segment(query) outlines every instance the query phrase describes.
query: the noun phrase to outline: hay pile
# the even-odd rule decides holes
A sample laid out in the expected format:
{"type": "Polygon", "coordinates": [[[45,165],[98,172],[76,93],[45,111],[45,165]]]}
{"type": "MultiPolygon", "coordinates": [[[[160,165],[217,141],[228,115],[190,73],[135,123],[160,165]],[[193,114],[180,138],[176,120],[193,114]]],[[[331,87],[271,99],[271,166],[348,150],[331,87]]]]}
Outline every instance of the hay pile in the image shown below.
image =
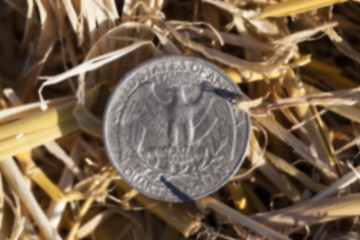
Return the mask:
{"type": "Polygon", "coordinates": [[[359,172],[360,90],[359,86],[360,36],[360,5],[358,1],[314,0],[288,0],[283,2],[274,0],[142,0],[5,0],[0,3],[0,239],[147,239],[151,240],[164,239],[360,239],[359,217],[360,213],[359,172]],[[168,54],[192,55],[211,61],[224,69],[245,93],[248,101],[236,103],[236,108],[249,110],[253,124],[251,142],[245,163],[237,175],[224,187],[212,196],[189,203],[175,204],[160,202],[144,197],[128,187],[118,176],[107,159],[101,137],[101,118],[105,103],[114,86],[125,73],[147,59],[168,54]]]}

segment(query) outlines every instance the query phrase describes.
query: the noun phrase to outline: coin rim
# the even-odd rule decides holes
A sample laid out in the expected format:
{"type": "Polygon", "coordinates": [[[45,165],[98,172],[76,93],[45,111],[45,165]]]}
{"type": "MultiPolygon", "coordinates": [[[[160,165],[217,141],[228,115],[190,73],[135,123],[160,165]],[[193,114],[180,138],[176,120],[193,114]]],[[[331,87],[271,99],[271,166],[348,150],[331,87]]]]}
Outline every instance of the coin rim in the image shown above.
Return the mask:
{"type": "Polygon", "coordinates": [[[144,195],[158,200],[170,202],[182,202],[191,201],[211,194],[215,192],[224,186],[229,180],[233,176],[234,176],[241,166],[246,156],[246,153],[248,149],[250,140],[250,136],[251,120],[248,111],[240,110],[245,113],[246,127],[247,128],[246,133],[245,140],[246,142],[243,149],[240,153],[238,163],[234,169],[228,173],[224,181],[220,184],[216,185],[208,190],[194,196],[188,196],[192,198],[188,200],[176,199],[168,199],[165,197],[159,195],[155,195],[145,191],[137,186],[127,179],[119,169],[117,161],[113,157],[110,149],[111,143],[110,139],[107,138],[107,129],[109,129],[110,124],[106,124],[107,122],[110,107],[111,107],[112,103],[115,98],[117,92],[121,90],[122,85],[129,81],[130,81],[132,75],[134,74],[140,69],[147,65],[151,65],[153,62],[162,61],[168,59],[179,58],[185,58],[191,61],[199,62],[213,70],[222,77],[226,79],[236,90],[237,88],[237,93],[243,97],[243,94],[239,88],[227,74],[219,67],[212,63],[197,57],[180,55],[167,55],[150,59],[143,62],[134,68],[124,75],[116,85],[107,101],[103,115],[102,133],[105,150],[109,160],[116,171],[125,182],[140,193],[144,195]]]}

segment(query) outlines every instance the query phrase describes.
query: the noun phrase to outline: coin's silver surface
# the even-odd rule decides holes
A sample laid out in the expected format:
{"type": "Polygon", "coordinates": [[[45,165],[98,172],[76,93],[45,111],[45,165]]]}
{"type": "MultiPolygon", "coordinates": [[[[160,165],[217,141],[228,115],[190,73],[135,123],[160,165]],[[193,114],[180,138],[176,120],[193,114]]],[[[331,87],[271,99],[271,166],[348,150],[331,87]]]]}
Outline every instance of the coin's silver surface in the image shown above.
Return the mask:
{"type": "Polygon", "coordinates": [[[250,130],[250,120],[247,112],[235,110],[229,100],[236,96],[242,96],[240,90],[222,70],[210,63],[195,57],[179,56],[168,56],[153,59],[142,64],[126,75],[115,89],[108,103],[104,116],[104,140],[108,155],[113,165],[123,179],[136,190],[150,197],[166,201],[179,202],[199,198],[207,195],[217,190],[222,186],[236,173],[244,158],[248,146],[250,130]]]}

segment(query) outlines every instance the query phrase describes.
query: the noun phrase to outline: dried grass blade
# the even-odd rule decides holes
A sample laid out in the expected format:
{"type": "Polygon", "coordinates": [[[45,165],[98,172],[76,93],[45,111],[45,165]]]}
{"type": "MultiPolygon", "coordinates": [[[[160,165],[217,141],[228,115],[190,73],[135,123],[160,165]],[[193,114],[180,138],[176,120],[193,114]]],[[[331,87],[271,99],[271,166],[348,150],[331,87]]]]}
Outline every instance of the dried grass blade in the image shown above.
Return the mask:
{"type": "MultiPolygon", "coordinates": [[[[35,102],[37,103],[32,103],[19,106],[6,109],[0,111],[0,124],[1,124],[18,119],[31,116],[32,115],[40,113],[42,111],[40,107],[41,103],[39,102],[35,102]]],[[[68,97],[64,97],[50,100],[46,100],[46,104],[50,107],[56,107],[75,99],[71,96],[68,97]]]]}
{"type": "Polygon", "coordinates": [[[234,68],[239,68],[239,69],[248,71],[249,70],[259,73],[267,73],[279,68],[284,64],[291,55],[291,51],[284,51],[280,54],[270,61],[256,62],[245,61],[234,56],[217,50],[206,47],[203,45],[195,42],[183,36],[177,31],[169,24],[163,23],[166,28],[177,40],[178,42],[194,51],[202,54],[208,59],[215,60],[221,63],[234,68]]]}
{"type": "Polygon", "coordinates": [[[4,0],[5,3],[8,4],[8,5],[19,13],[24,16],[26,15],[23,9],[20,4],[17,3],[10,0],[4,0]]]}
{"type": "Polygon", "coordinates": [[[205,197],[207,198],[200,199],[196,202],[201,206],[204,206],[210,208],[215,211],[225,216],[230,219],[231,219],[244,226],[258,233],[263,236],[265,236],[271,239],[286,240],[287,240],[291,239],[287,236],[277,232],[269,228],[238,212],[217,200],[213,198],[209,197],[205,197]]]}
{"type": "Polygon", "coordinates": [[[24,223],[25,219],[25,218],[22,214],[22,208],[19,197],[13,190],[12,193],[12,198],[6,194],[6,192],[3,193],[5,201],[9,208],[9,210],[8,211],[4,211],[4,216],[9,221],[4,221],[3,227],[1,230],[0,234],[7,236],[0,239],[5,239],[10,235],[14,236],[15,235],[19,232],[23,231],[24,227],[22,224],[24,223]],[[13,217],[15,218],[11,221],[9,220],[13,217]],[[13,233],[10,232],[13,231],[13,233]]]}
{"type": "Polygon", "coordinates": [[[267,51],[274,51],[277,47],[271,43],[264,43],[253,40],[249,36],[245,35],[241,35],[220,31],[216,31],[217,35],[214,31],[207,29],[196,27],[191,23],[179,21],[167,21],[172,25],[185,36],[192,38],[202,36],[206,37],[210,39],[215,39],[219,38],[225,43],[234,46],[267,51]]]}
{"type": "Polygon", "coordinates": [[[331,111],[334,112],[342,116],[358,123],[360,123],[360,107],[356,106],[346,106],[330,107],[329,106],[325,104],[322,106],[329,107],[330,112],[331,111]]]}
{"type": "Polygon", "coordinates": [[[360,214],[360,194],[352,194],[338,198],[325,199],[313,201],[309,201],[285,208],[268,213],[253,215],[254,219],[261,222],[266,225],[275,228],[290,226],[302,226],[307,225],[309,226],[348,217],[354,217],[360,214]]]}
{"type": "Polygon", "coordinates": [[[345,55],[354,60],[354,61],[359,63],[360,61],[360,52],[358,52],[356,48],[352,47],[352,45],[336,33],[334,29],[333,29],[328,32],[327,33],[330,38],[333,42],[337,49],[345,55]]]}
{"type": "Polygon", "coordinates": [[[270,117],[261,117],[256,120],[262,124],[266,129],[285,143],[291,147],[292,147],[303,157],[311,164],[315,166],[328,180],[333,181],[337,179],[336,175],[329,165],[317,158],[312,155],[304,144],[280,125],[279,123],[270,117]]]}
{"type": "Polygon", "coordinates": [[[80,27],[79,26],[80,22],[79,21],[75,10],[71,0],[62,0],[61,3],[62,4],[64,5],[65,9],[71,25],[75,33],[80,34],[82,33],[79,31],[80,27]]]}
{"type": "Polygon", "coordinates": [[[356,146],[360,144],[360,135],[357,136],[349,142],[344,145],[338,149],[337,149],[335,153],[338,154],[339,154],[344,151],[354,146],[356,146]]]}
{"type": "Polygon", "coordinates": [[[250,72],[246,74],[242,74],[247,76],[242,76],[238,71],[234,69],[228,68],[229,69],[225,69],[225,71],[235,83],[239,84],[240,83],[245,83],[243,82],[249,83],[251,82],[265,80],[270,79],[274,79],[279,78],[282,74],[283,73],[279,70],[275,70],[267,73],[261,74],[254,72],[250,72]]]}
{"type": "Polygon", "coordinates": [[[35,18],[35,9],[34,4],[35,6],[35,1],[33,0],[26,0],[27,4],[27,8],[26,19],[25,28],[23,38],[21,45],[21,50],[24,51],[28,45],[31,39],[31,34],[32,36],[34,29],[35,31],[36,22],[34,18],[35,18]]]}
{"type": "Polygon", "coordinates": [[[245,196],[243,188],[241,183],[239,182],[232,182],[234,183],[229,183],[227,184],[227,188],[229,191],[234,205],[236,209],[245,214],[247,214],[249,213],[248,202],[246,197],[245,196]]]}
{"type": "MultiPolygon", "coordinates": [[[[97,184],[95,189],[94,190],[95,192],[86,199],[80,208],[75,222],[73,224],[70,229],[67,237],[65,238],[68,240],[72,240],[76,238],[76,235],[80,227],[81,223],[81,222],[88,211],[92,205],[96,198],[96,194],[105,192],[110,183],[111,183],[112,179],[104,178],[106,179],[103,179],[97,184]]],[[[111,174],[106,174],[105,178],[111,176],[111,174]]]]}
{"type": "Polygon", "coordinates": [[[5,177],[12,188],[20,198],[22,202],[35,221],[38,225],[42,233],[46,238],[51,239],[60,240],[61,238],[54,228],[51,225],[48,219],[42,210],[31,191],[27,186],[20,171],[12,158],[8,158],[0,160],[0,168],[5,177]]]}
{"type": "Polygon", "coordinates": [[[76,104],[76,105],[73,111],[73,114],[79,125],[80,129],[89,134],[99,138],[102,139],[102,125],[101,121],[92,114],[84,105],[80,104],[76,104]]]}
{"type": "Polygon", "coordinates": [[[13,230],[10,238],[11,240],[15,240],[22,239],[20,238],[24,231],[25,227],[24,228],[25,222],[25,217],[23,217],[19,220],[21,221],[18,221],[16,226],[13,230]]]}
{"type": "Polygon", "coordinates": [[[314,181],[309,177],[301,171],[292,165],[288,163],[283,159],[268,151],[264,154],[269,162],[280,170],[291,176],[295,178],[313,191],[315,192],[319,192],[324,188],[314,181]]]}
{"type": "MultiPolygon", "coordinates": [[[[47,216],[48,216],[53,227],[56,228],[58,227],[62,218],[62,215],[66,206],[66,202],[57,203],[53,202],[52,202],[48,208],[47,212],[47,216]]],[[[71,189],[71,187],[74,177],[74,175],[71,169],[65,168],[64,169],[59,182],[58,187],[63,191],[67,191],[71,189]]],[[[78,164],[80,160],[81,150],[80,145],[78,141],[76,141],[73,146],[72,150],[71,151],[70,157],[74,162],[74,164],[78,164]]]]}
{"type": "Polygon", "coordinates": [[[75,104],[74,101],[61,105],[48,111],[39,113],[35,115],[19,120],[15,122],[9,123],[0,127],[1,136],[0,137],[0,142],[4,140],[9,138],[13,138],[17,136],[26,134],[31,133],[35,131],[50,127],[59,123],[72,119],[73,117],[71,112],[75,104]]]}
{"type": "Polygon", "coordinates": [[[266,162],[262,153],[258,141],[253,134],[250,141],[249,158],[252,162],[252,164],[258,166],[258,168],[264,176],[268,179],[283,193],[291,200],[294,202],[299,201],[301,198],[300,193],[295,186],[281,175],[273,166],[266,162]]]}
{"type": "Polygon", "coordinates": [[[56,19],[55,18],[55,14],[49,14],[56,10],[51,7],[50,2],[43,0],[34,0],[40,17],[41,30],[39,38],[36,43],[34,50],[32,48],[28,56],[28,60],[22,71],[20,76],[17,80],[17,91],[22,99],[27,99],[30,95],[34,89],[33,87],[46,59],[48,59],[53,50],[57,35],[56,31],[57,27],[56,19]]]}
{"type": "Polygon", "coordinates": [[[15,155],[21,165],[24,171],[29,177],[31,179],[49,196],[56,202],[64,202],[83,199],[85,197],[79,192],[75,192],[68,194],[64,194],[46,175],[39,167],[37,167],[31,156],[29,152],[26,152],[15,155]]]}
{"type": "MultiPolygon", "coordinates": [[[[342,168],[341,168],[339,159],[337,157],[333,146],[329,139],[328,130],[326,125],[322,118],[321,118],[317,108],[316,108],[312,106],[311,109],[315,118],[314,125],[319,130],[316,132],[317,136],[318,137],[314,138],[316,146],[318,147],[319,157],[323,156],[327,158],[332,168],[341,176],[342,174],[342,168]]],[[[312,136],[313,134],[309,135],[312,136]]]]}
{"type": "MultiPolygon", "coordinates": [[[[104,225],[101,223],[105,221],[108,222],[113,220],[117,220],[121,217],[134,229],[135,229],[140,236],[143,236],[145,230],[140,220],[130,212],[130,213],[125,212],[122,207],[118,206],[113,206],[109,204],[106,210],[97,214],[89,220],[83,224],[77,233],[76,239],[81,239],[93,233],[95,230],[100,231],[104,225]]],[[[115,235],[109,238],[110,239],[119,238],[119,233],[118,229],[114,229],[115,235]]],[[[150,232],[146,232],[147,238],[150,232]]],[[[147,214],[149,212],[145,212],[145,219],[147,214]]],[[[146,223],[149,225],[152,223],[148,222],[146,223]]],[[[133,238],[136,239],[141,239],[139,238],[133,238]]]]}
{"type": "Polygon", "coordinates": [[[290,15],[293,15],[306,12],[333,5],[334,4],[341,3],[346,1],[348,0],[287,0],[282,2],[270,5],[267,7],[265,9],[257,18],[257,19],[261,19],[269,17],[282,17],[290,15]]]}
{"type": "MultiPolygon", "coordinates": [[[[99,162],[101,162],[102,158],[100,155],[99,151],[90,144],[92,143],[87,142],[83,137],[79,136],[78,137],[77,141],[78,140],[81,147],[89,153],[91,157],[92,157],[99,162]]],[[[74,159],[73,157],[72,159],[74,159]]]]}
{"type": "MultiPolygon", "coordinates": [[[[303,30],[281,38],[273,41],[272,43],[276,46],[281,46],[281,47],[286,46],[290,47],[307,40],[312,36],[316,34],[317,33],[326,31],[333,28],[337,26],[339,24],[336,22],[330,22],[319,26],[315,26],[312,28],[303,30]]],[[[279,50],[279,47],[278,48],[277,50],[279,50]]]]}
{"type": "Polygon", "coordinates": [[[246,109],[257,108],[261,110],[273,110],[282,108],[306,106],[312,105],[315,106],[319,105],[328,106],[331,108],[337,106],[350,106],[355,105],[359,103],[360,87],[350,89],[331,92],[327,92],[311,94],[303,96],[296,96],[289,98],[284,98],[276,100],[269,102],[260,101],[257,99],[250,101],[244,102],[240,102],[236,105],[238,109],[246,109]]]}
{"type": "Polygon", "coordinates": [[[202,2],[203,2],[214,5],[215,6],[219,8],[227,11],[232,14],[237,14],[237,10],[239,9],[234,8],[234,5],[229,2],[227,2],[216,0],[202,0],[202,2]]]}
{"type": "MultiPolygon", "coordinates": [[[[3,228],[3,224],[4,208],[4,201],[5,203],[4,197],[4,193],[3,184],[2,175],[0,171],[0,229],[4,229],[3,228]]],[[[3,232],[1,230],[0,230],[0,232],[3,232]]],[[[0,238],[1,237],[1,233],[0,234],[0,238]]]]}
{"type": "Polygon", "coordinates": [[[48,127],[39,129],[39,130],[29,133],[27,133],[18,138],[12,138],[0,141],[0,159],[15,155],[39,146],[46,142],[54,140],[68,134],[73,131],[79,128],[78,127],[77,122],[73,119],[72,119],[59,123],[51,125],[48,127]]]}
{"type": "Polygon", "coordinates": [[[85,23],[84,25],[84,29],[87,28],[84,35],[88,35],[89,36],[90,44],[93,45],[94,43],[98,38],[100,34],[100,30],[97,25],[98,23],[105,24],[104,19],[100,19],[103,17],[103,13],[101,9],[100,8],[95,5],[97,5],[97,1],[89,1],[81,0],[80,3],[80,7],[83,19],[85,23]]]}
{"type": "Polygon", "coordinates": [[[245,195],[248,200],[249,204],[251,204],[252,208],[253,206],[255,210],[255,212],[266,212],[269,210],[259,198],[256,194],[254,190],[254,186],[249,184],[244,184],[243,186],[245,195]]]}
{"type": "MultiPolygon", "coordinates": [[[[326,131],[324,122],[322,120],[319,116],[317,109],[311,105],[309,106],[295,106],[294,109],[298,118],[302,121],[309,119],[312,119],[304,125],[310,140],[311,138],[316,150],[317,156],[323,161],[327,162],[337,173],[341,173],[338,160],[330,143],[329,142],[325,132],[326,131]]],[[[294,78],[289,78],[287,81],[287,89],[290,97],[302,97],[306,93],[306,89],[305,89],[300,81],[294,78]]]]}
{"type": "MultiPolygon", "coordinates": [[[[357,88],[358,86],[359,85],[352,80],[342,75],[344,71],[344,70],[334,65],[326,63],[317,59],[312,59],[310,63],[306,65],[302,68],[302,72],[306,75],[312,76],[315,80],[322,79],[324,79],[329,82],[332,83],[339,88],[339,87],[345,89],[353,88],[357,88]]],[[[309,87],[309,84],[305,86],[309,87]]]]}
{"type": "MultiPolygon", "coordinates": [[[[151,199],[140,194],[135,195],[136,202],[137,200],[141,204],[148,210],[178,231],[186,238],[195,233],[200,229],[201,225],[199,221],[192,219],[177,207],[173,206],[169,207],[166,203],[151,199]]],[[[132,189],[127,185],[122,181],[117,181],[117,185],[123,190],[128,191],[132,189]]]]}
{"type": "MultiPolygon", "coordinates": [[[[32,158],[30,152],[24,152],[16,155],[16,156],[22,166],[23,166],[24,170],[32,180],[38,184],[52,199],[58,202],[63,201],[69,201],[75,199],[81,199],[84,197],[79,192],[68,195],[64,195],[62,191],[55,185],[49,179],[40,168],[38,168],[32,158]]],[[[81,171],[75,166],[73,166],[72,161],[60,147],[54,142],[50,141],[51,142],[45,143],[45,147],[49,148],[49,151],[59,158],[63,160],[66,166],[70,169],[76,173],[78,173],[81,171]]],[[[21,100],[12,89],[5,89],[4,92],[5,95],[14,106],[21,105],[22,101],[21,100]]],[[[76,176],[80,177],[80,173],[76,176]]]]}
{"type": "Polygon", "coordinates": [[[49,152],[56,157],[62,161],[68,169],[70,169],[77,178],[81,180],[81,179],[85,178],[84,177],[82,172],[73,160],[60,146],[60,145],[53,141],[49,141],[51,142],[45,142],[44,145],[49,152]]]}
{"type": "MultiPolygon", "coordinates": [[[[43,104],[42,107],[46,109],[47,107],[44,101],[42,94],[43,89],[47,86],[56,84],[64,80],[77,75],[100,68],[106,64],[111,62],[125,55],[130,52],[147,45],[152,45],[152,42],[148,41],[138,41],[124,48],[107,53],[89,60],[63,73],[50,77],[41,77],[46,80],[41,86],[38,91],[40,100],[43,104]]],[[[83,102],[85,99],[79,99],[83,102]]]]}
{"type": "MultiPolygon", "coordinates": [[[[348,103],[342,99],[338,99],[337,103],[338,102],[342,106],[337,106],[332,102],[336,102],[331,100],[330,105],[328,101],[326,101],[322,104],[319,105],[321,105],[329,109],[329,110],[353,121],[360,123],[360,107],[356,105],[348,106],[344,104],[348,103]]],[[[321,93],[323,92],[316,88],[307,84],[304,85],[309,92],[321,93]]],[[[347,81],[340,81],[344,83],[344,88],[357,86],[355,83],[347,81]]],[[[351,89],[347,90],[343,90],[344,92],[348,91],[348,98],[356,100],[357,98],[356,93],[355,95],[351,97],[351,92],[355,91],[357,90],[351,89]]],[[[345,80],[349,80],[347,79],[345,78],[345,80]]],[[[346,94],[343,95],[346,96],[346,94]]]]}
{"type": "Polygon", "coordinates": [[[316,195],[312,198],[310,199],[313,200],[319,200],[325,198],[334,194],[338,191],[345,188],[356,181],[358,181],[359,180],[360,166],[359,166],[353,170],[349,172],[338,180],[316,195]]]}
{"type": "Polygon", "coordinates": [[[89,235],[98,227],[101,222],[106,220],[109,216],[113,214],[113,211],[111,210],[107,210],[101,212],[96,215],[90,220],[83,224],[83,225],[78,231],[76,235],[76,239],[81,239],[89,235]]]}

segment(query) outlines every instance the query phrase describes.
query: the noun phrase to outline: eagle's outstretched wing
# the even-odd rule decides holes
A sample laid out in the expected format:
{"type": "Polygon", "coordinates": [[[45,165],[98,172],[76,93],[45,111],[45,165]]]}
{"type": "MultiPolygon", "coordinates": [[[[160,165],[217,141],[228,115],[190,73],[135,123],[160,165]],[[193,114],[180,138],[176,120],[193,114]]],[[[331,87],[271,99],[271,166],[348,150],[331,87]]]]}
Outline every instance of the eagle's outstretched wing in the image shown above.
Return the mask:
{"type": "Polygon", "coordinates": [[[221,153],[230,153],[229,157],[232,158],[236,131],[235,128],[235,121],[232,107],[230,103],[221,96],[212,91],[205,90],[201,99],[200,99],[194,112],[194,116],[193,120],[195,133],[194,142],[207,146],[209,153],[212,157],[223,155],[221,153]]]}
{"type": "Polygon", "coordinates": [[[140,141],[146,139],[147,142],[155,142],[160,140],[166,136],[168,123],[165,117],[166,111],[166,106],[168,103],[158,98],[155,92],[154,83],[150,82],[147,82],[140,85],[129,97],[123,109],[121,121],[121,130],[120,135],[126,145],[136,148],[141,143],[146,144],[140,141]]]}

